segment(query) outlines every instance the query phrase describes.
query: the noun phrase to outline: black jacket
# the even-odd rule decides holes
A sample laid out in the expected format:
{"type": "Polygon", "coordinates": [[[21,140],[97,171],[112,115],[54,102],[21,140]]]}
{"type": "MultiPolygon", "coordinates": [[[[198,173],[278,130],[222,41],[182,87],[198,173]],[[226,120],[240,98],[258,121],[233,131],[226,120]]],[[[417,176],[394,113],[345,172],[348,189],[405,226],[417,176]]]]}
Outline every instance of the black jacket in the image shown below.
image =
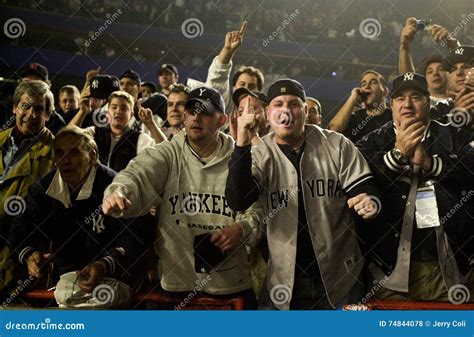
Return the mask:
{"type": "Polygon", "coordinates": [[[14,255],[18,258],[19,262],[26,265],[26,259],[33,251],[52,252],[54,256],[54,281],[57,281],[60,275],[69,271],[80,270],[88,264],[98,260],[105,262],[108,267],[109,274],[130,284],[137,278],[140,265],[137,260],[150,245],[147,231],[152,230],[135,219],[116,219],[103,214],[101,205],[105,188],[111,183],[116,173],[104,166],[98,165],[97,170],[90,197],[83,200],[73,200],[71,208],[66,208],[61,201],[51,197],[46,193],[55,175],[56,169],[46,175],[37,183],[31,186],[26,201],[27,206],[25,212],[14,220],[9,238],[14,255]]]}
{"type": "MultiPolygon", "coordinates": [[[[109,167],[117,172],[123,170],[133,158],[137,157],[137,149],[140,132],[134,130],[130,128],[128,128],[122,135],[120,139],[114,147],[110,159],[109,167]]],[[[109,125],[108,127],[96,127],[94,138],[98,147],[100,160],[102,164],[107,165],[110,151],[111,137],[112,132],[109,125]]]]}
{"type": "MultiPolygon", "coordinates": [[[[429,156],[436,155],[439,159],[433,160],[433,168],[429,173],[423,172],[420,181],[434,180],[435,184],[435,190],[440,222],[446,231],[460,271],[465,274],[473,267],[474,243],[474,150],[469,144],[472,140],[472,132],[466,128],[457,128],[450,126],[444,126],[435,121],[431,121],[429,128],[429,135],[423,142],[425,150],[429,156]]],[[[392,121],[382,127],[367,135],[356,144],[368,162],[375,176],[383,197],[382,202],[382,210],[377,220],[364,228],[364,239],[373,260],[385,271],[389,271],[395,267],[405,206],[410,186],[409,181],[405,178],[408,174],[406,170],[401,169],[395,170],[391,169],[384,160],[386,153],[394,148],[396,138],[392,121]]],[[[428,231],[433,229],[418,229],[414,226],[414,231],[428,231]]]]}

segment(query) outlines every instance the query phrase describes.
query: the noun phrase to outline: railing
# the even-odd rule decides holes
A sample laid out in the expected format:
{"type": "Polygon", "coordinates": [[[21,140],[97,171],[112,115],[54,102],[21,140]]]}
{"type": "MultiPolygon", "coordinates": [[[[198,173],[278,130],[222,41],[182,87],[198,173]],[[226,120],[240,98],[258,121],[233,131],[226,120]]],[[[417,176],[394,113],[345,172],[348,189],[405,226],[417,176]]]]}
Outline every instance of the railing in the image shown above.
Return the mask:
{"type": "MultiPolygon", "coordinates": [[[[189,300],[184,306],[180,306],[178,310],[244,310],[244,299],[241,297],[226,299],[214,298],[210,296],[196,296],[189,300]]],[[[151,303],[171,308],[179,306],[179,304],[183,302],[183,298],[177,298],[168,296],[154,292],[148,293],[135,293],[132,300],[132,307],[147,303],[151,303]]],[[[34,306],[41,306],[41,304],[55,302],[53,291],[41,290],[35,290],[23,294],[22,299],[30,303],[34,306]]]]}

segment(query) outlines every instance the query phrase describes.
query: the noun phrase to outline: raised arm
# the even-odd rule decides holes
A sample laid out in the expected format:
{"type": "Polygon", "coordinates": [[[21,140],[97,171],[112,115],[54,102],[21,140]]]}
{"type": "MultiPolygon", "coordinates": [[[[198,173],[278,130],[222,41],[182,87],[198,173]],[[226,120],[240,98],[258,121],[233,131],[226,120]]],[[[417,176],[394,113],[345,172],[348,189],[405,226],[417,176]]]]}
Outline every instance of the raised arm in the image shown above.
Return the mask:
{"type": "Polygon", "coordinates": [[[416,34],[416,19],[413,17],[409,17],[406,21],[406,23],[401,32],[400,37],[399,62],[399,74],[403,74],[407,72],[415,72],[415,67],[413,62],[411,48],[411,44],[413,41],[416,34]]]}
{"type": "Polygon", "coordinates": [[[226,197],[231,208],[236,211],[243,211],[249,208],[254,202],[258,200],[260,192],[259,183],[257,179],[252,174],[251,142],[253,137],[258,133],[258,115],[255,115],[250,105],[250,97],[246,97],[245,107],[241,115],[238,119],[237,134],[237,138],[236,145],[229,162],[229,172],[226,184],[226,197]]]}

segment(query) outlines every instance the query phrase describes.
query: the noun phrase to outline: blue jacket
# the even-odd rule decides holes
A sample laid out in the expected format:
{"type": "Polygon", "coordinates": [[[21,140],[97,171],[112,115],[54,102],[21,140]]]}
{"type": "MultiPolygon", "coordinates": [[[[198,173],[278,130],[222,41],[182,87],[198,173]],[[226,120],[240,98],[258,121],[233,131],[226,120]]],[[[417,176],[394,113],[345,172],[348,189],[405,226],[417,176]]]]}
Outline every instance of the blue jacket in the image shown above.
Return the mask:
{"type": "Polygon", "coordinates": [[[80,270],[88,264],[98,260],[105,262],[108,267],[108,274],[130,284],[137,278],[137,269],[140,265],[137,261],[146,249],[151,247],[148,231],[153,229],[145,227],[151,224],[131,219],[116,219],[103,214],[101,205],[105,188],[111,183],[116,173],[102,165],[97,165],[95,177],[91,177],[93,169],[88,179],[83,185],[77,197],[72,200],[67,194],[61,192],[61,179],[58,171],[54,170],[47,174],[37,183],[30,187],[26,202],[26,211],[21,215],[15,218],[9,237],[13,253],[18,258],[19,262],[26,265],[26,260],[30,253],[37,250],[54,253],[54,274],[55,282],[61,274],[71,271],[80,270]]]}

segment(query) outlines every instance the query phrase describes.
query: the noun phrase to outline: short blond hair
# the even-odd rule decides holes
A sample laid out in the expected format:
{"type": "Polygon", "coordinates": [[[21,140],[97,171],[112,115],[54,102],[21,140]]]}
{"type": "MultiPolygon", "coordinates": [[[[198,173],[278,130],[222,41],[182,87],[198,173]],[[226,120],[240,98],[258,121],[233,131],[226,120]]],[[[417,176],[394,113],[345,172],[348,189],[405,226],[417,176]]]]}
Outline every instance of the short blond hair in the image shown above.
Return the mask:
{"type": "Polygon", "coordinates": [[[73,85],[66,85],[59,89],[59,96],[61,96],[61,94],[65,93],[68,95],[72,95],[76,98],[79,99],[80,97],[80,93],[77,87],[73,85]]]}
{"type": "Polygon", "coordinates": [[[108,99],[108,103],[110,104],[113,98],[119,98],[124,99],[129,103],[131,111],[133,112],[134,110],[135,101],[132,95],[124,91],[115,91],[111,93],[108,99]]]}

